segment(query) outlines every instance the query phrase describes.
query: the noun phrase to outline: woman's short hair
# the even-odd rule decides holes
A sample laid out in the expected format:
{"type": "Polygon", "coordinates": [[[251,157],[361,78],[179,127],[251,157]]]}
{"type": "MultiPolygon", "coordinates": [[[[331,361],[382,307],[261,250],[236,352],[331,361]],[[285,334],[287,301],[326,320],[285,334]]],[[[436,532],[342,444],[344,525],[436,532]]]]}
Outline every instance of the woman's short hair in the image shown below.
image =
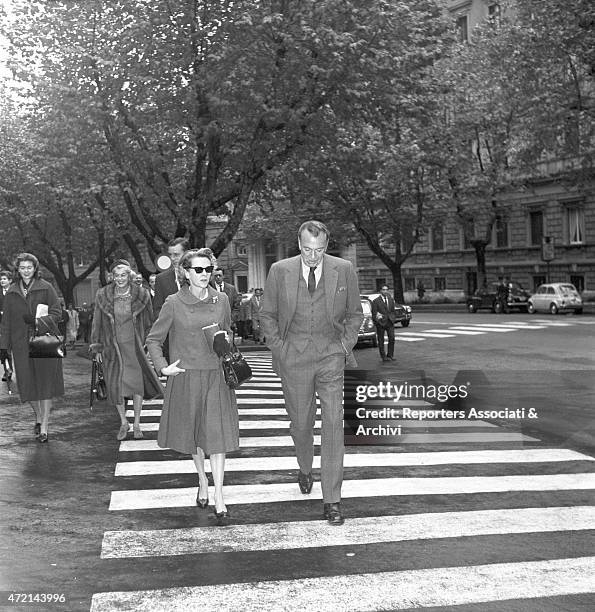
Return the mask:
{"type": "Polygon", "coordinates": [[[39,277],[39,262],[38,258],[34,255],[26,252],[22,252],[17,255],[14,263],[15,267],[15,271],[14,278],[16,279],[20,278],[18,268],[21,263],[28,262],[32,263],[34,266],[34,277],[39,277]]]}
{"type": "Polygon", "coordinates": [[[121,266],[125,266],[131,269],[131,266],[128,260],[122,259],[116,259],[111,265],[109,269],[109,271],[113,273],[113,271],[116,267],[121,266]]]}
{"type": "Polygon", "coordinates": [[[204,247],[199,249],[192,249],[185,252],[180,259],[178,263],[178,270],[179,272],[178,277],[184,282],[188,283],[188,281],[183,273],[183,270],[188,268],[192,259],[197,257],[201,257],[209,259],[212,265],[216,267],[217,261],[212,250],[208,247],[204,247]]]}

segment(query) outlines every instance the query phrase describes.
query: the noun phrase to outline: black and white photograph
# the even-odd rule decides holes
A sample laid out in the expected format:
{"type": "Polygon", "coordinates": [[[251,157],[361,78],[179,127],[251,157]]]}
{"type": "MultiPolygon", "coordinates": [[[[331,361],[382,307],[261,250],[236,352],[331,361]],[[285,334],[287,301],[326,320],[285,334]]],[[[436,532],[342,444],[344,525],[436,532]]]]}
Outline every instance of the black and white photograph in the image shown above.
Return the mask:
{"type": "Polygon", "coordinates": [[[590,0],[0,0],[0,610],[36,612],[329,612],[421,611],[433,612],[583,612],[595,610],[595,6],[590,0]]]}

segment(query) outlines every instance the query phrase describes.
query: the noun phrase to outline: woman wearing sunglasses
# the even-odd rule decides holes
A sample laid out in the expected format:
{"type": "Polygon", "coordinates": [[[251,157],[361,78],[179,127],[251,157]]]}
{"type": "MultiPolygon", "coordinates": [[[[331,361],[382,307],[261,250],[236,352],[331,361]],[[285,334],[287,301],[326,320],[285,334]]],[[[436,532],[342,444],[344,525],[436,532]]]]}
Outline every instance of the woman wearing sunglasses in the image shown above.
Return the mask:
{"type": "Polygon", "coordinates": [[[157,319],[148,335],[146,343],[157,372],[168,377],[158,436],[158,445],[163,448],[170,448],[192,456],[198,472],[198,488],[196,503],[201,509],[209,505],[208,482],[204,465],[205,454],[209,454],[214,486],[214,511],[218,524],[225,524],[229,513],[223,497],[223,487],[225,454],[239,449],[238,415],[235,394],[225,383],[219,357],[229,347],[224,333],[214,334],[217,330],[231,334],[231,313],[229,301],[226,295],[215,290],[209,283],[216,261],[209,248],[186,251],[179,262],[180,275],[185,281],[178,292],[167,297],[157,319]],[[170,364],[164,359],[162,347],[169,334],[170,364]]]}

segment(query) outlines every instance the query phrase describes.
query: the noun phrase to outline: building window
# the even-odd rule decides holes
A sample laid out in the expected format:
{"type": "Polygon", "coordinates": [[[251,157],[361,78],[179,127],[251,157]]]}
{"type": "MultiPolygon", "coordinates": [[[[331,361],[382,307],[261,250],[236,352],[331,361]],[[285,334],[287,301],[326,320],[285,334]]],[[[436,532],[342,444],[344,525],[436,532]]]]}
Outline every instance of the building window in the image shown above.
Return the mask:
{"type": "Polygon", "coordinates": [[[456,18],[456,26],[457,38],[459,42],[467,43],[468,39],[468,17],[465,14],[456,18]]]}
{"type": "Polygon", "coordinates": [[[434,277],[434,291],[442,291],[446,290],[446,278],[442,276],[440,277],[434,277]]]}
{"type": "Polygon", "coordinates": [[[247,293],[248,291],[248,277],[245,275],[236,275],[236,284],[237,290],[241,293],[247,293]]]}
{"type": "Polygon", "coordinates": [[[474,221],[468,221],[463,227],[463,249],[472,249],[474,248],[471,242],[474,238],[475,234],[475,228],[474,221]]]}
{"type": "Polygon", "coordinates": [[[404,290],[407,291],[415,291],[416,289],[415,277],[410,276],[406,276],[404,280],[404,290]]]}
{"type": "Polygon", "coordinates": [[[530,244],[534,246],[541,246],[544,233],[543,220],[543,211],[530,211],[529,216],[530,244]]]}
{"type": "Polygon", "coordinates": [[[585,284],[584,275],[571,275],[570,278],[570,283],[574,285],[578,292],[583,292],[585,289],[585,284]]]}
{"type": "Polygon", "coordinates": [[[241,243],[237,243],[239,244],[236,244],[236,255],[239,256],[244,257],[242,256],[247,256],[247,249],[246,244],[241,243]]]}
{"type": "Polygon", "coordinates": [[[584,211],[582,207],[576,206],[569,206],[566,210],[567,217],[568,237],[568,241],[570,245],[584,244],[584,211]]]}
{"type": "Polygon", "coordinates": [[[500,7],[499,3],[492,3],[488,5],[488,18],[491,24],[495,26],[500,26],[500,7]]]}
{"type": "Polygon", "coordinates": [[[533,292],[536,292],[538,287],[541,285],[546,283],[546,276],[544,275],[534,275],[533,278],[533,292]]]}
{"type": "Polygon", "coordinates": [[[443,227],[442,223],[433,225],[431,232],[431,251],[443,251],[445,247],[444,246],[444,234],[443,227]]]}
{"type": "Polygon", "coordinates": [[[505,248],[509,246],[508,227],[508,223],[505,219],[501,217],[497,217],[495,224],[495,242],[497,248],[505,248]]]}

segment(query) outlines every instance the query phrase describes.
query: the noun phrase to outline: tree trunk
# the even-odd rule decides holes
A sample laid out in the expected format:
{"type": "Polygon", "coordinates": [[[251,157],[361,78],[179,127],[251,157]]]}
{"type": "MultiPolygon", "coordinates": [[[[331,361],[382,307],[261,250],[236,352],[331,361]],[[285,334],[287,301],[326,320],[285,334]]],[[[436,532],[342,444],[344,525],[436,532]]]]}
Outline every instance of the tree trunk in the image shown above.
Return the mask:
{"type": "Polygon", "coordinates": [[[475,250],[477,263],[478,287],[482,287],[487,283],[486,262],[486,248],[488,243],[483,240],[476,240],[472,242],[472,244],[475,250]]]}
{"type": "Polygon", "coordinates": [[[401,262],[396,262],[390,269],[392,275],[393,283],[393,296],[396,302],[403,304],[404,302],[404,292],[402,280],[401,267],[402,266],[401,262]]]}

